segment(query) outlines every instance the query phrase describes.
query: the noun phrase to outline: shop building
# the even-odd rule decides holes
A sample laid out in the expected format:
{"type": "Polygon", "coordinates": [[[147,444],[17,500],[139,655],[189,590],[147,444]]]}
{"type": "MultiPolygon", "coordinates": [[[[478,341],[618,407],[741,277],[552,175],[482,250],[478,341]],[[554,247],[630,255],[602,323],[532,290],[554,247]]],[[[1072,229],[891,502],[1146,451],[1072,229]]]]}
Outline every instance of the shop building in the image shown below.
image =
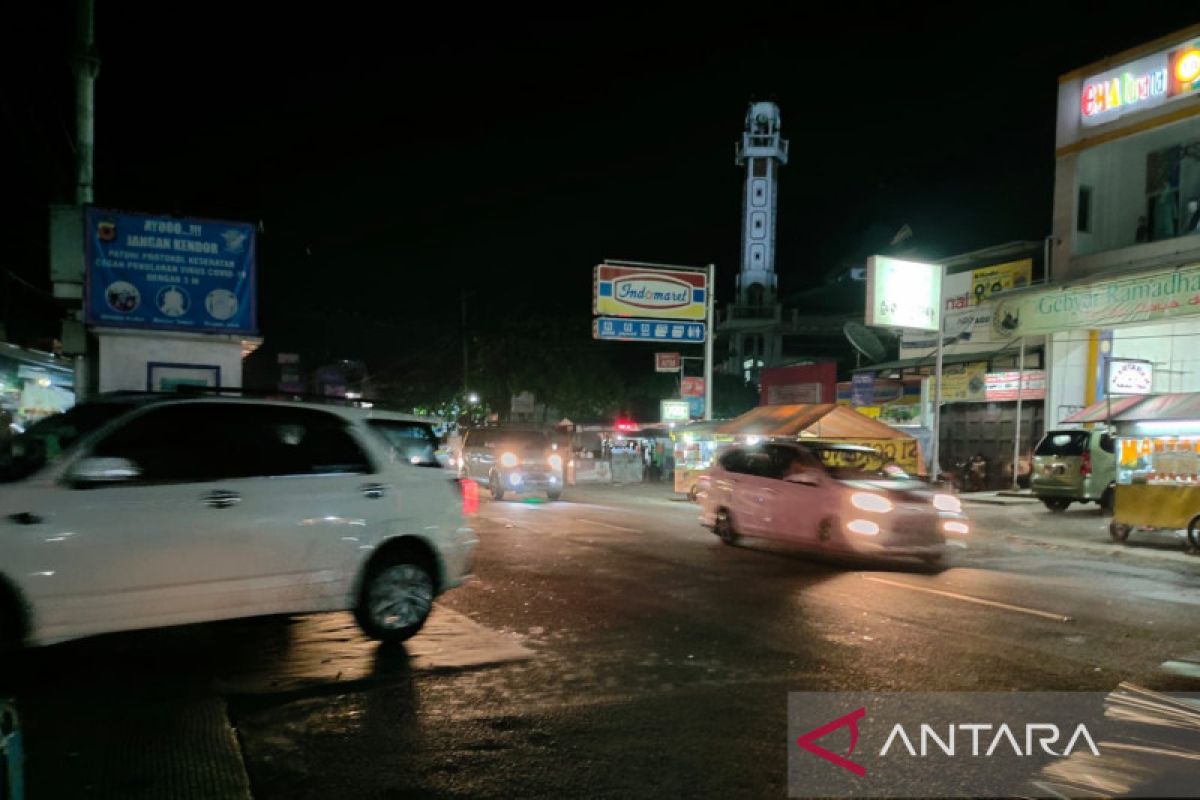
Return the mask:
{"type": "Polygon", "coordinates": [[[1053,427],[1080,409],[1104,397],[1104,377],[1108,358],[1138,358],[1154,363],[1154,393],[1200,391],[1200,189],[1200,28],[1200,24],[1063,75],[1059,83],[1050,284],[1000,299],[995,310],[996,331],[1018,337],[1045,335],[1048,375],[1046,422],[1053,427]]]}
{"type": "MultiPolygon", "coordinates": [[[[990,489],[1011,486],[1015,437],[1020,436],[1018,476],[1024,479],[1030,468],[1032,452],[1044,428],[1045,371],[1044,336],[1015,337],[994,324],[994,298],[1025,291],[1041,282],[1044,272],[1046,242],[1015,241],[937,260],[946,270],[942,285],[944,358],[943,363],[940,459],[943,470],[980,456],[987,463],[983,484],[990,489]]],[[[838,402],[893,425],[906,426],[928,446],[932,439],[933,402],[936,395],[935,365],[938,339],[934,332],[903,331],[897,360],[863,365],[853,370],[852,380],[838,385],[838,402]]]]}

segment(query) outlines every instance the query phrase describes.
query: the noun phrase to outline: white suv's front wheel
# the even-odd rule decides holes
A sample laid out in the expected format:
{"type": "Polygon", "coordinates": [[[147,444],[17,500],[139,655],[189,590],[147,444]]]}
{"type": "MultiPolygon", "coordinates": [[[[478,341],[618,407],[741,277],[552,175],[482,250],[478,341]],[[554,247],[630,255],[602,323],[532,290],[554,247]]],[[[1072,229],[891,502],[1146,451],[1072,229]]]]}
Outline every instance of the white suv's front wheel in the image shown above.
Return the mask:
{"type": "Polygon", "coordinates": [[[409,639],[421,629],[431,612],[435,593],[433,573],[425,563],[400,559],[386,561],[371,567],[365,576],[355,616],[360,626],[369,637],[386,642],[400,642],[409,639]]]}

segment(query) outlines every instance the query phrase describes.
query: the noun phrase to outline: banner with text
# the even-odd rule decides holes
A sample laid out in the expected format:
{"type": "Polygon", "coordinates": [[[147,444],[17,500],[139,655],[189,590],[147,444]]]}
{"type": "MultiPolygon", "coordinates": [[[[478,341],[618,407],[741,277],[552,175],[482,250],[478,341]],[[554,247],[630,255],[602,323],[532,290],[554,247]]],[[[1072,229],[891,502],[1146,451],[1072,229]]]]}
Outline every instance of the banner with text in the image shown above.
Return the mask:
{"type": "Polygon", "coordinates": [[[998,334],[1007,337],[1048,334],[1074,329],[1102,328],[1122,324],[1156,321],[1200,314],[1200,263],[1173,270],[1163,270],[1099,283],[1038,291],[998,301],[992,318],[993,330],[998,334]]]}
{"type": "Polygon", "coordinates": [[[181,330],[204,333],[256,333],[255,280],[255,228],[249,223],[158,216],[90,208],[86,212],[87,324],[106,326],[181,330]]]}

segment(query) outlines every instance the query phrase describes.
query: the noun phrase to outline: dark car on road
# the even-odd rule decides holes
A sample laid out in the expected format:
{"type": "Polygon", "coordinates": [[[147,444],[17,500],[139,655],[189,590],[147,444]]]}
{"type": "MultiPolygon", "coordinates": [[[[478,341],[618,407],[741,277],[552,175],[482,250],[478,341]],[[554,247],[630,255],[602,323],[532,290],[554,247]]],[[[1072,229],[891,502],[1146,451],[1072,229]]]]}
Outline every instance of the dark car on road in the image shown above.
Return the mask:
{"type": "Polygon", "coordinates": [[[546,434],[537,430],[491,427],[471,429],[464,436],[459,460],[461,477],[474,479],[488,485],[493,499],[502,500],[507,493],[544,493],[551,501],[561,498],[564,482],[564,464],[562,454],[558,452],[546,434]]]}

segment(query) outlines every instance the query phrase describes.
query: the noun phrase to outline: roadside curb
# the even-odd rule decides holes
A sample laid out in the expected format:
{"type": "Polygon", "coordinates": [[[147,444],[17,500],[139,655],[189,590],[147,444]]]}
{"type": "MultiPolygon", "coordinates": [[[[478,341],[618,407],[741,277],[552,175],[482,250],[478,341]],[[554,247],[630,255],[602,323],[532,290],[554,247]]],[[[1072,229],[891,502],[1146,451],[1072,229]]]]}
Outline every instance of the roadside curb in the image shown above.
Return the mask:
{"type": "Polygon", "coordinates": [[[958,496],[961,501],[965,503],[986,505],[1007,506],[1012,506],[1035,505],[1039,503],[1038,499],[1032,498],[1004,496],[972,497],[960,494],[958,496]]]}

